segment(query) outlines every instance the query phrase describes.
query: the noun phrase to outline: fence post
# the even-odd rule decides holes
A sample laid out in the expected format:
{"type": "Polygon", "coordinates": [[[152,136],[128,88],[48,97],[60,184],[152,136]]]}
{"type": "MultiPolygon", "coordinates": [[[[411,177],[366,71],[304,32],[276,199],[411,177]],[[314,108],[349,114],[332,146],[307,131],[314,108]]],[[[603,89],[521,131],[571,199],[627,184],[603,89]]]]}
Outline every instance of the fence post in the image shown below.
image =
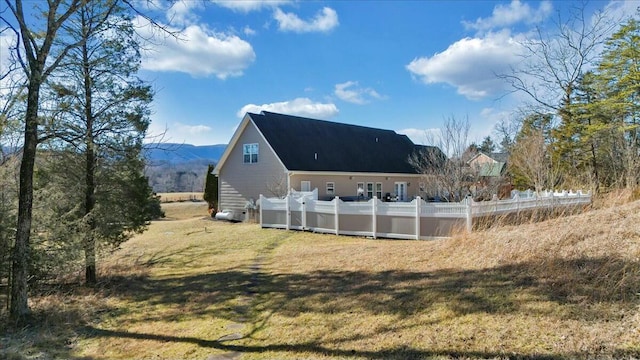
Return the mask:
{"type": "Polygon", "coordinates": [[[376,237],[377,229],[377,197],[375,196],[369,201],[372,201],[372,236],[375,240],[376,237]]]}
{"type": "Polygon", "coordinates": [[[465,199],[466,207],[466,227],[468,232],[471,233],[472,231],[472,199],[468,197],[465,199]]]}
{"type": "Polygon", "coordinates": [[[307,229],[306,218],[307,214],[306,213],[306,204],[307,200],[306,197],[302,197],[302,209],[301,214],[302,230],[306,230],[307,229]]]}
{"type": "Polygon", "coordinates": [[[335,203],[335,229],[336,235],[339,235],[339,201],[340,201],[338,196],[337,195],[334,199],[335,203]]]}
{"type": "Polygon", "coordinates": [[[516,208],[518,214],[520,210],[520,198],[519,193],[516,193],[514,197],[514,198],[516,202],[516,208]]]}
{"type": "Polygon", "coordinates": [[[416,217],[415,219],[416,223],[415,227],[416,235],[416,240],[420,240],[420,235],[421,215],[421,200],[420,196],[417,196],[416,199],[416,214],[415,212],[416,217]]]}
{"type": "Polygon", "coordinates": [[[286,230],[290,230],[291,228],[291,220],[290,201],[290,194],[287,194],[286,198],[285,196],[286,202],[285,201],[286,209],[286,230]]]}

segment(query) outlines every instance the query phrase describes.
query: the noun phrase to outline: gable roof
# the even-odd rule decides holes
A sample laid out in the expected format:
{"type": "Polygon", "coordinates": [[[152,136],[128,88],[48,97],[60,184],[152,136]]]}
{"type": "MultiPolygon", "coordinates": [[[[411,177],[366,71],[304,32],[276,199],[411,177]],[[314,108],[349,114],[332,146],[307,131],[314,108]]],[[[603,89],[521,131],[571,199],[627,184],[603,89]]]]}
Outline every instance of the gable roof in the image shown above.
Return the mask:
{"type": "Polygon", "coordinates": [[[508,159],[509,155],[508,153],[504,152],[499,152],[487,153],[480,151],[479,151],[467,161],[467,163],[471,163],[478,158],[483,155],[489,158],[495,162],[498,163],[506,163],[508,159]]]}
{"type": "Polygon", "coordinates": [[[502,162],[497,162],[493,163],[486,163],[482,165],[479,172],[479,176],[484,177],[498,177],[502,175],[503,171],[505,168],[506,163],[502,162]]]}
{"type": "Polygon", "coordinates": [[[263,111],[259,114],[247,114],[288,170],[293,171],[361,172],[384,173],[418,173],[416,169],[408,163],[409,156],[416,150],[416,145],[405,135],[396,134],[394,131],[280,114],[263,111]]]}
{"type": "Polygon", "coordinates": [[[506,152],[494,152],[488,155],[490,156],[490,157],[495,160],[495,161],[504,163],[508,162],[508,160],[509,154],[506,152]]]}

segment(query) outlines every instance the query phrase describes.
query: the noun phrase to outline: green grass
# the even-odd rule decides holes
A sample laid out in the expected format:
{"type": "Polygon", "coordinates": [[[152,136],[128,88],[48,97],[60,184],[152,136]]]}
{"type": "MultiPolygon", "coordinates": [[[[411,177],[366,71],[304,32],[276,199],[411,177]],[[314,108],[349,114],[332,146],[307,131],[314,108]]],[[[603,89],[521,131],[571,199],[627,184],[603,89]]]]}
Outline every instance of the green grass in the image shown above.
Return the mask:
{"type": "Polygon", "coordinates": [[[42,290],[32,296],[32,307],[38,320],[31,327],[0,332],[0,358],[33,359],[205,359],[212,356],[248,359],[460,359],[524,358],[528,359],[597,358],[631,358],[640,356],[640,263],[640,201],[536,224],[496,228],[444,241],[412,241],[380,240],[265,229],[253,224],[234,224],[210,220],[203,204],[190,208],[173,204],[163,204],[168,219],[154,222],[148,231],[125,243],[120,250],[101,260],[101,285],[95,290],[73,285],[42,290]]]}

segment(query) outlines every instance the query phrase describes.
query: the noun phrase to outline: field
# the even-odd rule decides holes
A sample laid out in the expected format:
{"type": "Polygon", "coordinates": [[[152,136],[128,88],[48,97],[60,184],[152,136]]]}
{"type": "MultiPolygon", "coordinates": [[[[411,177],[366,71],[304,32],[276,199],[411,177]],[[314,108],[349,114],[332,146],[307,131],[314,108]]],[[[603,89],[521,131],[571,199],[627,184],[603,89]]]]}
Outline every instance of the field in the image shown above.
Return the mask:
{"type": "Polygon", "coordinates": [[[206,213],[206,203],[163,203],[168,218],[153,223],[148,231],[123,245],[121,249],[102,259],[100,287],[91,290],[73,284],[42,290],[31,297],[36,324],[23,329],[0,332],[0,358],[21,359],[459,359],[600,359],[639,358],[640,352],[640,201],[541,222],[460,235],[450,240],[428,241],[379,240],[263,229],[254,224],[234,224],[212,220],[206,213]]]}
{"type": "Polygon", "coordinates": [[[163,203],[179,202],[190,201],[203,201],[203,192],[175,192],[173,193],[157,193],[160,197],[160,201],[163,203]]]}

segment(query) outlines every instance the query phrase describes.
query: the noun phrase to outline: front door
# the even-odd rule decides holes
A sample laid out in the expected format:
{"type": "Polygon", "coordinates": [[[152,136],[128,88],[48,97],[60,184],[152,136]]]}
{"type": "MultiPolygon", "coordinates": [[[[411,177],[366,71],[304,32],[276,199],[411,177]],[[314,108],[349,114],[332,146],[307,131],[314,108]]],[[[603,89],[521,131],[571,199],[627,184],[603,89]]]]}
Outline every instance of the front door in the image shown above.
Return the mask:
{"type": "Polygon", "coordinates": [[[396,194],[397,200],[398,201],[406,201],[407,197],[407,183],[405,182],[395,182],[394,187],[394,193],[396,194]]]}

